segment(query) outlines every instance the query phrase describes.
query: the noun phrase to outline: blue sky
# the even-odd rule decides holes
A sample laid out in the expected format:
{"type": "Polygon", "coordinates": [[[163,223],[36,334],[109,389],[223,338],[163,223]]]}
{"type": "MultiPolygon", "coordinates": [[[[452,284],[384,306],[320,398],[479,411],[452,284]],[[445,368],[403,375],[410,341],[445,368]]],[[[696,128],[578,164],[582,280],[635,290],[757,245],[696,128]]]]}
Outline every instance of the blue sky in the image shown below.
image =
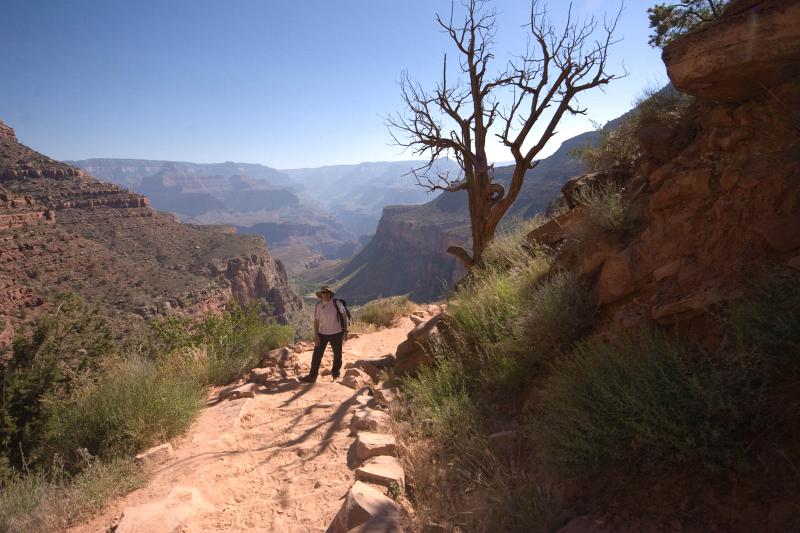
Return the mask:
{"type": "MultiPolygon", "coordinates": [[[[428,87],[440,77],[443,52],[454,53],[433,19],[436,12],[449,13],[450,0],[6,0],[0,0],[0,118],[16,129],[20,141],[56,159],[107,157],[166,159],[201,162],[242,161],[286,168],[413,158],[391,144],[382,117],[403,108],[397,83],[403,70],[428,87]]],[[[589,109],[588,117],[566,120],[545,152],[555,150],[561,140],[592,128],[589,119],[604,122],[625,112],[644,88],[667,82],[659,51],[648,47],[646,10],[655,0],[629,0],[625,5],[618,33],[624,40],[612,50],[611,66],[621,72],[623,62],[630,76],[581,99],[589,109]]],[[[503,59],[525,47],[529,0],[497,0],[499,30],[496,40],[496,55],[503,59]]],[[[619,1],[575,0],[573,9],[581,14],[615,14],[619,1]]],[[[563,17],[567,2],[549,0],[549,10],[556,23],[563,17]]],[[[494,144],[489,151],[494,161],[505,161],[511,157],[494,144]]]]}

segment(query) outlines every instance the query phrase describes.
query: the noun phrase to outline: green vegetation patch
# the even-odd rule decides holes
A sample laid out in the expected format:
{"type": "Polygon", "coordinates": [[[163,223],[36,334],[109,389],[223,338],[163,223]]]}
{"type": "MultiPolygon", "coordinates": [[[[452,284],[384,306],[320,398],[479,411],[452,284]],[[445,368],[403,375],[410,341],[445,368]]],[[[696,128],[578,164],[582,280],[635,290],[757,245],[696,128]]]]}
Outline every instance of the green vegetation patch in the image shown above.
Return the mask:
{"type": "Polygon", "coordinates": [[[0,495],[0,531],[20,533],[36,533],[48,531],[62,531],[89,515],[110,500],[144,486],[146,476],[131,460],[117,459],[108,462],[90,461],[77,476],[70,478],[55,466],[49,473],[33,472],[25,476],[16,475],[1,486],[0,495]]]}
{"type": "Polygon", "coordinates": [[[713,369],[698,362],[684,345],[660,332],[642,330],[625,334],[610,343],[596,340],[581,343],[572,354],[557,361],[552,374],[542,389],[540,402],[529,428],[544,460],[575,468],[598,466],[615,462],[644,462],[648,461],[699,462],[711,465],[725,462],[743,445],[735,431],[740,420],[734,405],[736,391],[729,387],[713,369]]]}
{"type": "Polygon", "coordinates": [[[379,327],[389,327],[398,318],[411,312],[413,305],[409,300],[407,296],[396,296],[371,301],[355,310],[355,321],[379,327]]]}

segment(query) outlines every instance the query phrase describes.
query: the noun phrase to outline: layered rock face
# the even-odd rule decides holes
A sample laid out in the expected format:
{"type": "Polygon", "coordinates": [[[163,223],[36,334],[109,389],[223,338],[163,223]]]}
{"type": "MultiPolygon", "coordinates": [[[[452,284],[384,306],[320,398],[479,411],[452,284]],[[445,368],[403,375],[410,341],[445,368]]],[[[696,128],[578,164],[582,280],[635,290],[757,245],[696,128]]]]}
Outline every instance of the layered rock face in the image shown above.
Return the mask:
{"type": "Polygon", "coordinates": [[[460,265],[445,252],[450,245],[460,245],[469,240],[469,229],[460,215],[451,218],[435,216],[415,217],[427,207],[398,206],[385,208],[375,236],[359,254],[337,275],[348,280],[338,289],[343,297],[359,305],[376,298],[408,293],[414,301],[427,301],[435,299],[448,290],[464,273],[460,265]]]}
{"type": "Polygon", "coordinates": [[[800,114],[800,70],[783,68],[800,60],[800,47],[770,46],[772,35],[764,35],[763,27],[782,32],[787,42],[796,42],[800,35],[800,1],[735,2],[723,18],[704,29],[681,38],[663,52],[674,87],[697,98],[686,119],[694,122],[697,133],[677,155],[663,164],[654,158],[641,162],[626,187],[636,225],[632,238],[606,234],[593,240],[580,254],[570,254],[569,228],[579,227],[583,215],[575,210],[562,215],[555,225],[566,229],[546,236],[546,227],[536,231],[533,237],[552,243],[561,242],[561,262],[568,265],[577,263],[582,273],[596,277],[595,287],[605,320],[611,330],[652,321],[676,327],[701,339],[712,333],[708,316],[714,305],[737,296],[752,278],[767,270],[773,275],[800,270],[800,114]],[[753,52],[749,63],[740,52],[745,48],[753,52]],[[742,34],[745,21],[752,25],[749,32],[742,34]]]}
{"type": "Polygon", "coordinates": [[[181,224],[172,217],[152,210],[146,197],[94,179],[77,169],[50,159],[20,144],[10,127],[0,122],[0,321],[3,325],[0,344],[6,343],[21,326],[49,307],[59,293],[76,292],[91,303],[104,306],[122,322],[173,313],[195,315],[222,310],[233,297],[243,304],[257,299],[281,321],[287,321],[303,304],[289,286],[282,265],[271,257],[261,237],[236,235],[222,227],[199,227],[181,224]]]}

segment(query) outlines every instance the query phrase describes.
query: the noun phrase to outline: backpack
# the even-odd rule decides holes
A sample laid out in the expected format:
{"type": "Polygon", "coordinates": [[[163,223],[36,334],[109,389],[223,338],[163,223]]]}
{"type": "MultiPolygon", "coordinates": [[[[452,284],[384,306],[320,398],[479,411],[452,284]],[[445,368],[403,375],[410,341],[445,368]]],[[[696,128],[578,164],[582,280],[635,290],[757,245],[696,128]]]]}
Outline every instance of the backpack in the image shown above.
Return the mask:
{"type": "Polygon", "coordinates": [[[349,326],[352,321],[352,317],[348,308],[345,300],[338,299],[334,299],[334,304],[335,302],[337,312],[337,316],[339,323],[342,327],[343,331],[347,332],[349,326]]]}

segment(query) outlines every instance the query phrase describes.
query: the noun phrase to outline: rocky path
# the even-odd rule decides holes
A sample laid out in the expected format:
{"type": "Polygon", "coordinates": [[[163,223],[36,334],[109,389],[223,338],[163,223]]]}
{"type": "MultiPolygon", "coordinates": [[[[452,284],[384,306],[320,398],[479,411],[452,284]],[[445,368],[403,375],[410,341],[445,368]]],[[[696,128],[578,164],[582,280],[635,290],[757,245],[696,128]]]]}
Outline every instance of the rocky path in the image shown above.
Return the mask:
{"type": "MultiPolygon", "coordinates": [[[[359,391],[330,380],[331,354],[327,351],[323,366],[323,374],[314,386],[296,382],[296,372],[306,370],[311,361],[311,350],[297,354],[294,366],[269,379],[250,397],[220,402],[205,409],[185,436],[173,443],[174,457],[155,468],[147,486],[113,502],[99,516],[70,530],[76,533],[104,531],[157,533],[162,532],[248,531],[299,532],[328,531],[354,483],[355,473],[348,465],[348,453],[354,440],[348,427],[355,412],[363,408],[359,391]]],[[[344,365],[363,359],[376,359],[393,352],[415,325],[407,318],[401,318],[394,327],[363,335],[346,342],[344,352],[344,365]]]]}

